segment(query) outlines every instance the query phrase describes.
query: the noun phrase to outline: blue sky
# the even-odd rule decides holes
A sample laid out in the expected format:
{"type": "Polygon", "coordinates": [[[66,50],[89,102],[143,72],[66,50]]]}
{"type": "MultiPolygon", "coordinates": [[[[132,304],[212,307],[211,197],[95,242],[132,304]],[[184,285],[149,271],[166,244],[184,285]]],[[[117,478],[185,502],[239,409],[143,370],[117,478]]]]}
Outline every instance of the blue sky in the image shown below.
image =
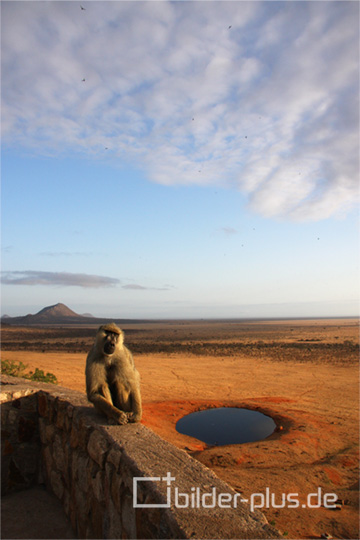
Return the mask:
{"type": "Polygon", "coordinates": [[[359,297],[358,214],[359,192],[359,2],[151,2],[81,2],[57,2],[2,2],[2,314],[15,315],[37,312],[45,306],[61,302],[80,313],[90,312],[99,317],[247,317],[350,316],[358,314],[359,297]]]}

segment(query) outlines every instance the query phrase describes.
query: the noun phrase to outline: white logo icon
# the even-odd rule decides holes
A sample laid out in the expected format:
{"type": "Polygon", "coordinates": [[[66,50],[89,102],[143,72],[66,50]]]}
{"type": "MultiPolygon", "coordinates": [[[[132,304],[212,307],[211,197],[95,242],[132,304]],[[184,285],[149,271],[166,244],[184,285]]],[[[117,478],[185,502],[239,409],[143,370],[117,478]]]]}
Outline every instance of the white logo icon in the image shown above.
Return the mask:
{"type": "Polygon", "coordinates": [[[171,504],[171,482],[175,481],[175,477],[172,477],[170,472],[168,472],[166,477],[133,477],[133,508],[170,508],[171,504]],[[149,481],[156,482],[165,481],[167,485],[166,489],[167,493],[166,503],[137,503],[137,488],[138,482],[144,482],[149,481]]]}

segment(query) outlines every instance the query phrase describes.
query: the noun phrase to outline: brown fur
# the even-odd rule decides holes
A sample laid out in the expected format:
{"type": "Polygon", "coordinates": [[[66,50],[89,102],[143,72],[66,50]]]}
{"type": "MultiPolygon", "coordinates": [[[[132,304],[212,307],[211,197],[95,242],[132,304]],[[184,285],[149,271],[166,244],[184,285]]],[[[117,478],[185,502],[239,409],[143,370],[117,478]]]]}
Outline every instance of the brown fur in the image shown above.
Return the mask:
{"type": "Polygon", "coordinates": [[[135,367],[132,355],[123,343],[124,339],[124,332],[113,323],[100,326],[97,332],[95,342],[87,357],[86,366],[86,388],[88,398],[100,412],[120,425],[129,422],[140,422],[142,414],[142,408],[140,390],[140,379],[139,374],[135,367]]]}

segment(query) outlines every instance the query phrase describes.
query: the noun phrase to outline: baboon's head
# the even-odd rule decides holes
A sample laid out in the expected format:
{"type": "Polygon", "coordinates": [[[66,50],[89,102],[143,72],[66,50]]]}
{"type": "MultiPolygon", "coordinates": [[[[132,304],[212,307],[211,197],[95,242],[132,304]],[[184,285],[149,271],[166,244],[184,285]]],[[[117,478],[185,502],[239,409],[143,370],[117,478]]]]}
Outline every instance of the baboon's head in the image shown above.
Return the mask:
{"type": "Polygon", "coordinates": [[[115,351],[116,347],[122,345],[124,337],[122,330],[113,323],[105,325],[99,327],[96,340],[98,347],[101,348],[101,352],[106,355],[112,355],[115,351]]]}

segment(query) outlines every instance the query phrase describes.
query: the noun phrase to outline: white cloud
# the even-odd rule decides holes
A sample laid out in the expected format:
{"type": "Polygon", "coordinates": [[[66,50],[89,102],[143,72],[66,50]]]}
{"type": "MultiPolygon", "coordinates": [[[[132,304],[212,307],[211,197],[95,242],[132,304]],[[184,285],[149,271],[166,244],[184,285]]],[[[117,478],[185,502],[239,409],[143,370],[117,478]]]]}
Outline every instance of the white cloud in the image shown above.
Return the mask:
{"type": "Polygon", "coordinates": [[[89,152],[95,156],[103,154],[105,147],[114,159],[130,159],[143,166],[152,181],[167,184],[232,185],[248,193],[251,207],[264,216],[302,220],[321,219],[347,211],[358,200],[358,71],[359,5],[355,2],[90,2],[85,12],[74,2],[2,2],[3,34],[2,120],[5,143],[55,153],[62,151],[89,152]]]}
{"type": "Polygon", "coordinates": [[[37,271],[5,271],[1,272],[2,276],[0,281],[5,285],[25,285],[66,286],[74,286],[86,288],[94,288],[111,287],[120,283],[119,279],[104,276],[84,274],[80,273],[57,272],[37,271]]]}
{"type": "MultiPolygon", "coordinates": [[[[72,286],[95,289],[113,287],[118,285],[122,282],[119,279],[105,276],[85,274],[83,273],[55,272],[32,270],[26,270],[22,271],[2,271],[0,280],[3,285],[21,285],[34,286],[34,285],[67,287],[72,286]]],[[[139,291],[167,291],[175,288],[171,285],[165,285],[161,287],[152,287],[144,286],[139,284],[131,283],[132,284],[121,285],[121,289],[139,291]]],[[[42,254],[47,256],[86,255],[86,253],[76,253],[60,252],[58,253],[46,252],[42,254]]]]}
{"type": "Polygon", "coordinates": [[[123,286],[122,285],[122,289],[131,290],[142,291],[146,290],[164,291],[170,290],[171,287],[170,286],[158,287],[148,287],[137,284],[128,284],[123,286]]]}

